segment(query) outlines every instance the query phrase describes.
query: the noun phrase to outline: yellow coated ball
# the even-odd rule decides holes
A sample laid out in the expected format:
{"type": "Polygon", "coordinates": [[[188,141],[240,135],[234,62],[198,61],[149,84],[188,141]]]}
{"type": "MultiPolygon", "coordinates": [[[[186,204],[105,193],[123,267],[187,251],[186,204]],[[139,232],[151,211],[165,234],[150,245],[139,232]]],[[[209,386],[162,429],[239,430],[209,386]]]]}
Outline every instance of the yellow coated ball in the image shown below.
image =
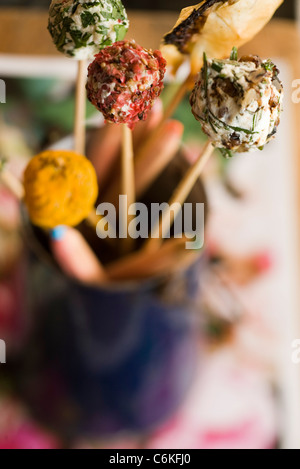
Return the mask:
{"type": "Polygon", "coordinates": [[[45,229],[52,229],[59,225],[76,226],[86,218],[92,210],[96,201],[98,194],[98,186],[96,173],[94,168],[90,162],[83,156],[71,151],[55,150],[49,150],[36,155],[29,163],[24,174],[24,183],[25,195],[24,200],[28,210],[30,218],[33,224],[45,229]]]}

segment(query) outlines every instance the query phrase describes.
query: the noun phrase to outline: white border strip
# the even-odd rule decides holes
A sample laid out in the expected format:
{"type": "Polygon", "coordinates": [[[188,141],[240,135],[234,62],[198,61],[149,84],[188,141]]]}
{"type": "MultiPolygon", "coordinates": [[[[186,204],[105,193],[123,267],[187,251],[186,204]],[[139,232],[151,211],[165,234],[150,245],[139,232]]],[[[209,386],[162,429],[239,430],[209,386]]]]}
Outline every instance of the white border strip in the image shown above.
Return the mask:
{"type": "Polygon", "coordinates": [[[75,81],[77,68],[77,62],[71,59],[66,58],[38,56],[10,55],[0,54],[0,78],[10,77],[41,78],[61,78],[75,81]]]}

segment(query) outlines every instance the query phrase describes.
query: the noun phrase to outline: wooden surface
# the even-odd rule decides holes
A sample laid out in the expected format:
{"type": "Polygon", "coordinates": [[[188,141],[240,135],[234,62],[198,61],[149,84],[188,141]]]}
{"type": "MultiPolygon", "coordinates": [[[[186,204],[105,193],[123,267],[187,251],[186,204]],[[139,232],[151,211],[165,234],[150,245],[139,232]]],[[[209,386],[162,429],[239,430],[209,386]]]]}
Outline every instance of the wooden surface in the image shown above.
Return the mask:
{"type": "MultiPolygon", "coordinates": [[[[48,14],[47,11],[15,8],[8,9],[0,8],[0,53],[26,54],[41,55],[55,55],[59,54],[54,47],[47,29],[48,14]]],[[[158,48],[160,42],[161,36],[170,30],[177,18],[177,14],[172,12],[145,12],[129,11],[128,15],[129,17],[131,26],[127,38],[133,37],[139,43],[146,47],[158,48]]]]}
{"type": "MultiPolygon", "coordinates": [[[[0,8],[0,53],[24,54],[39,55],[57,55],[58,53],[53,45],[49,34],[47,30],[47,21],[48,15],[46,11],[28,9],[0,8]]],[[[256,48],[261,54],[283,56],[289,58],[293,61],[299,58],[300,43],[296,25],[288,20],[274,20],[245,48],[252,51],[256,48]]],[[[128,37],[133,36],[136,41],[141,43],[146,47],[158,47],[162,35],[170,30],[177,18],[177,13],[161,11],[159,12],[129,11],[130,27],[128,37]]]]}

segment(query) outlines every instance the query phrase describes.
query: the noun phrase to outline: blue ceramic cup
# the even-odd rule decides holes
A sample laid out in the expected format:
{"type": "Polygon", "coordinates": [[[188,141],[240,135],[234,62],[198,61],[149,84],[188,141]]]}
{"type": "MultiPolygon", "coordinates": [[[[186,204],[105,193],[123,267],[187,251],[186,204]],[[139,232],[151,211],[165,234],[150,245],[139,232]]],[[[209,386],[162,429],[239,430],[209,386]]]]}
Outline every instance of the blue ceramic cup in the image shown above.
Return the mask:
{"type": "MultiPolygon", "coordinates": [[[[34,250],[39,252],[32,265],[30,278],[38,278],[37,283],[31,285],[35,329],[24,355],[24,364],[20,382],[21,393],[27,398],[33,412],[39,419],[55,428],[65,437],[92,436],[108,437],[123,431],[146,433],[161,423],[175,411],[183,400],[194,376],[199,353],[199,332],[195,322],[194,299],[198,294],[204,260],[200,253],[197,261],[188,268],[165,277],[104,288],[96,288],[80,284],[64,276],[53,264],[41,262],[41,257],[45,257],[47,240],[42,235],[37,242],[36,231],[26,223],[28,240],[34,239],[34,250]]],[[[162,195],[164,201],[168,199],[177,181],[172,182],[174,174],[180,179],[182,174],[172,173],[173,162],[162,177],[170,193],[162,195]]],[[[206,202],[204,190],[200,180],[191,195],[191,201],[206,202]]],[[[154,188],[154,193],[149,195],[149,201],[158,194],[154,188]]]]}

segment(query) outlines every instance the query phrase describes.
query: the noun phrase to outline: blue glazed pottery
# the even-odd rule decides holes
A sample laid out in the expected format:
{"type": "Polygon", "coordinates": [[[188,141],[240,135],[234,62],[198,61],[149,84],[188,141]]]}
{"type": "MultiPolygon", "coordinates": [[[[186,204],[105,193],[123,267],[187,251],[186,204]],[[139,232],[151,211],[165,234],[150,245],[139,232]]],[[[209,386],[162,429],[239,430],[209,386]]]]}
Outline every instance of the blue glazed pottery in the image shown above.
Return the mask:
{"type": "Polygon", "coordinates": [[[62,278],[56,294],[48,279],[49,297],[35,312],[36,333],[32,339],[26,371],[27,392],[32,408],[40,419],[69,436],[88,435],[107,436],[114,435],[120,431],[147,432],[172,414],[182,401],[192,381],[199,353],[198,346],[199,337],[193,312],[189,305],[195,291],[195,280],[201,267],[199,262],[172,282],[175,290],[183,292],[183,296],[170,300],[163,292],[163,284],[156,281],[121,289],[97,289],[83,286],[62,278]]]}

